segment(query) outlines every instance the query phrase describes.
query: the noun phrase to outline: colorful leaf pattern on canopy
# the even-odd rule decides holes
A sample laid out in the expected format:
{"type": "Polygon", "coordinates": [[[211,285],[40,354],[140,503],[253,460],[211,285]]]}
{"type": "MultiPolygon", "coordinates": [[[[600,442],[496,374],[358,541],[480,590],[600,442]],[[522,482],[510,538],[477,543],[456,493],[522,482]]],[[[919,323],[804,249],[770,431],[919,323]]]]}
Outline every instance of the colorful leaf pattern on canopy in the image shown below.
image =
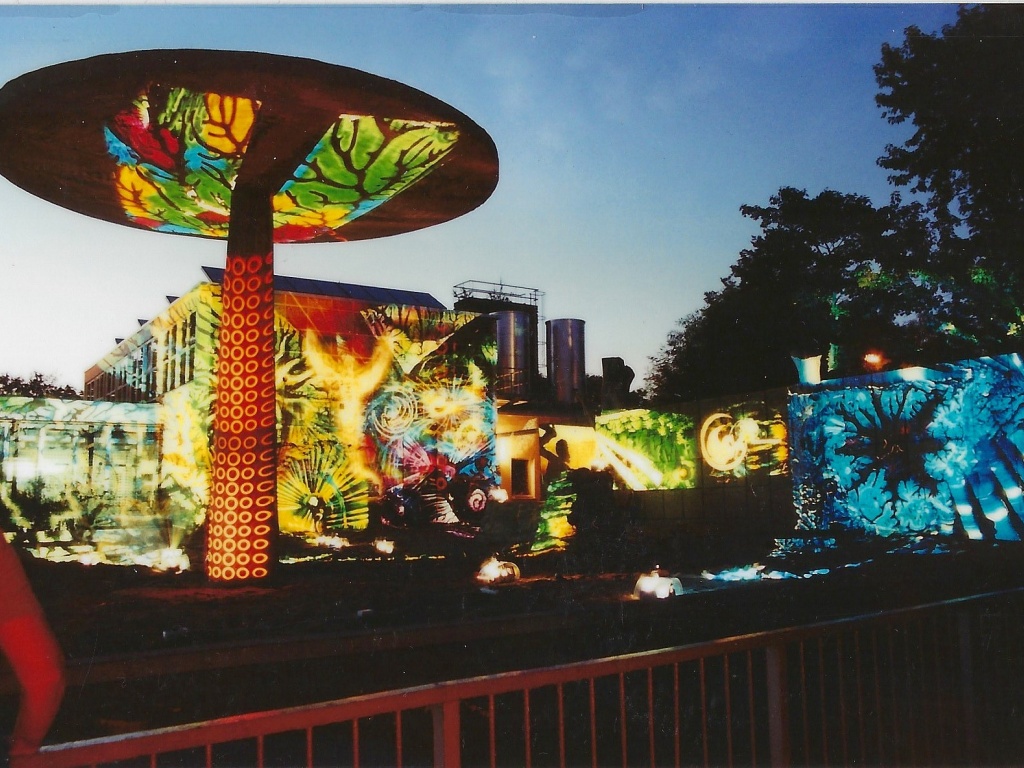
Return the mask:
{"type": "Polygon", "coordinates": [[[115,180],[119,198],[127,216],[133,223],[156,231],[224,238],[229,227],[231,194],[260,104],[249,99],[213,94],[198,94],[186,89],[154,87],[138,97],[130,108],[120,113],[105,130],[107,148],[117,165],[115,180]]]}
{"type": "MultiPolygon", "coordinates": [[[[254,99],[156,85],[138,96],[131,106],[117,115],[104,129],[107,151],[116,164],[115,186],[123,211],[133,224],[156,231],[219,238],[227,238],[233,189],[258,118],[260,103],[254,99]]],[[[344,240],[339,228],[387,201],[427,174],[452,150],[460,134],[452,123],[412,121],[369,116],[341,115],[273,198],[275,242],[286,243],[323,239],[344,240]]]]}
{"type": "Polygon", "coordinates": [[[458,138],[458,132],[453,124],[407,121],[373,117],[344,115],[324,136],[274,199],[275,242],[301,242],[324,236],[339,240],[345,239],[336,231],[349,222],[374,209],[425,175],[451,150],[458,138]]]}

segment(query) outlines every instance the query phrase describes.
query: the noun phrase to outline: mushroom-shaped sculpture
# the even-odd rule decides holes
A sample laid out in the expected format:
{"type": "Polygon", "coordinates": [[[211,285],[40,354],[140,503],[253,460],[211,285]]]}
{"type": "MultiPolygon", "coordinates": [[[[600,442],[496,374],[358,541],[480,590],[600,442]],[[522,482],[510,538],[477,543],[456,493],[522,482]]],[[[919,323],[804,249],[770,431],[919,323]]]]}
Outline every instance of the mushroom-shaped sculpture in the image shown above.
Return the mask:
{"type": "Polygon", "coordinates": [[[458,217],[485,202],[497,184],[497,153],[489,136],[463,113],[413,88],[357,70],[307,59],[249,52],[193,50],[151,50],[101,56],[52,66],[16,78],[0,89],[0,173],[25,190],[61,206],[108,221],[152,231],[227,239],[214,420],[213,465],[207,521],[206,573],[212,581],[252,580],[267,576],[273,570],[277,529],[276,486],[273,253],[274,243],[329,242],[374,238],[416,230],[458,217]]]}

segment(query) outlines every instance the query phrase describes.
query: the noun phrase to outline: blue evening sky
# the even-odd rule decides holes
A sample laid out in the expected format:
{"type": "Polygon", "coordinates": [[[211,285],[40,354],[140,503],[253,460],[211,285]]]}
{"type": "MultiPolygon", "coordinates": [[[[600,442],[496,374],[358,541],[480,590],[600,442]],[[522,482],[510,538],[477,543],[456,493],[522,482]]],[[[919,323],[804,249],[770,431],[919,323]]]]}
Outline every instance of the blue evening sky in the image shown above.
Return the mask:
{"type": "MultiPolygon", "coordinates": [[[[782,186],[863,194],[880,204],[889,200],[886,172],[875,164],[886,144],[902,142],[907,129],[889,126],[872,100],[877,91],[872,71],[884,42],[900,43],[909,24],[932,33],[956,18],[954,5],[485,5],[376,5],[68,6],[0,5],[0,83],[43,66],[104,53],[147,48],[222,48],[305,56],[369,71],[423,89],[467,114],[491,134],[498,148],[501,178],[494,194],[480,209],[431,229],[370,242],[277,247],[276,271],[283,274],[427,291],[451,307],[455,283],[478,280],[539,288],[545,317],[585,320],[588,373],[599,374],[601,357],[620,356],[637,372],[637,387],[678,319],[700,307],[704,292],[716,289],[756,229],[738,213],[742,204],[763,204],[782,186]]],[[[166,305],[165,295],[182,295],[202,279],[201,265],[223,265],[224,242],[150,233],[96,221],[34,198],[0,177],[0,372],[25,376],[37,370],[80,388],[84,370],[166,305]]]]}

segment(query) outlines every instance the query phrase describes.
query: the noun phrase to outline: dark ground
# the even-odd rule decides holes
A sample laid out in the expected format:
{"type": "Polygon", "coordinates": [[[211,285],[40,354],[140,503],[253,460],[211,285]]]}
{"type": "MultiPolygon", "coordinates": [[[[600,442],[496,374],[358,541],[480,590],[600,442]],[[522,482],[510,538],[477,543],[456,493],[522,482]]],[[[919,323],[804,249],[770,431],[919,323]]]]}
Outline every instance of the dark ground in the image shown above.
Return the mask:
{"type": "MultiPolygon", "coordinates": [[[[517,560],[524,578],[517,582],[484,589],[472,578],[482,558],[479,552],[448,553],[447,559],[380,559],[342,562],[307,562],[283,566],[265,583],[235,587],[209,586],[201,573],[158,574],[139,569],[29,561],[25,564],[68,660],[69,689],[48,742],[66,741],[336,698],[364,692],[675,645],[1024,585],[1024,545],[940,544],[928,540],[893,552],[893,542],[846,543],[836,550],[770,559],[771,541],[733,545],[720,540],[680,538],[643,546],[633,542],[606,542],[517,560]],[[680,576],[689,593],[665,602],[631,599],[637,576],[657,563],[680,576]],[[800,575],[831,569],[830,573],[777,581],[709,582],[699,574],[757,562],[800,575]]],[[[0,679],[0,728],[9,728],[16,702],[10,674],[4,669],[0,679]]]]}

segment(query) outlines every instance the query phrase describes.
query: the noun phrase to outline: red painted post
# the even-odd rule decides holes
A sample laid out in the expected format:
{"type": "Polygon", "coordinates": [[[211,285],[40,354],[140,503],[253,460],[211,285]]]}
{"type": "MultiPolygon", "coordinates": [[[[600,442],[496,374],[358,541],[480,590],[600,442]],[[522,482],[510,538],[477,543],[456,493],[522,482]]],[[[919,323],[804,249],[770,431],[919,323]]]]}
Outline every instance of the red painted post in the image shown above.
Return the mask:
{"type": "Polygon", "coordinates": [[[432,707],[434,742],[434,768],[461,768],[461,737],[460,704],[459,699],[452,699],[432,707]]]}
{"type": "Polygon", "coordinates": [[[276,474],[276,413],[272,197],[266,190],[241,184],[234,190],[226,264],[221,293],[222,307],[219,337],[211,488],[206,530],[206,574],[210,580],[221,582],[244,581],[269,577],[276,559],[277,511],[276,474]]]}

